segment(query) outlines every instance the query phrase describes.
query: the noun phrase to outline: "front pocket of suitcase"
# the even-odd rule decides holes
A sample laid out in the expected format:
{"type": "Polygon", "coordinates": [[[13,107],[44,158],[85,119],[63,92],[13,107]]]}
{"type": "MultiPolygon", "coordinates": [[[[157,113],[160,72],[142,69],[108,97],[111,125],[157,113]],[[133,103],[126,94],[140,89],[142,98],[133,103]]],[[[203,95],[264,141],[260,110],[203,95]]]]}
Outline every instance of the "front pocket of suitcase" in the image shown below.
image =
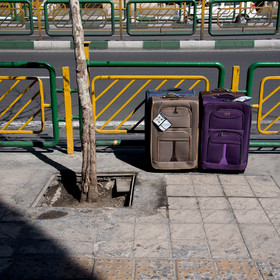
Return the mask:
{"type": "Polygon", "coordinates": [[[175,107],[165,107],[161,109],[161,113],[171,122],[173,128],[189,128],[191,127],[192,119],[192,113],[190,109],[186,107],[183,107],[177,106],[175,107]]]}
{"type": "Polygon", "coordinates": [[[217,132],[219,133],[214,133],[209,137],[208,148],[207,158],[207,162],[211,163],[227,165],[239,165],[241,161],[241,155],[243,140],[240,134],[236,133],[224,132],[217,132]]]}
{"type": "Polygon", "coordinates": [[[226,109],[224,108],[211,113],[210,118],[209,128],[212,129],[227,129],[239,130],[243,130],[244,116],[243,112],[239,110],[235,109],[226,109]]]}
{"type": "Polygon", "coordinates": [[[157,160],[160,162],[186,162],[190,161],[191,145],[191,137],[189,133],[184,131],[167,131],[162,133],[158,136],[157,147],[157,160]]]}

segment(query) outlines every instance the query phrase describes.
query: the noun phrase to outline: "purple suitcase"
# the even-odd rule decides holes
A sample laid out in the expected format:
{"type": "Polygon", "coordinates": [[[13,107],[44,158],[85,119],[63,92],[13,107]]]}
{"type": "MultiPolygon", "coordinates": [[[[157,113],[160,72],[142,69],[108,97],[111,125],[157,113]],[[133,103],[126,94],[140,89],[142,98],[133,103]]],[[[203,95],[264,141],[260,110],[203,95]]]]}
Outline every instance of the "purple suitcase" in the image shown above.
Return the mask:
{"type": "Polygon", "coordinates": [[[239,171],[244,171],[247,165],[249,146],[251,119],[251,110],[250,103],[248,100],[244,102],[234,101],[233,100],[241,95],[240,93],[208,93],[201,93],[201,108],[202,114],[200,146],[200,167],[203,169],[228,170],[239,171]]]}

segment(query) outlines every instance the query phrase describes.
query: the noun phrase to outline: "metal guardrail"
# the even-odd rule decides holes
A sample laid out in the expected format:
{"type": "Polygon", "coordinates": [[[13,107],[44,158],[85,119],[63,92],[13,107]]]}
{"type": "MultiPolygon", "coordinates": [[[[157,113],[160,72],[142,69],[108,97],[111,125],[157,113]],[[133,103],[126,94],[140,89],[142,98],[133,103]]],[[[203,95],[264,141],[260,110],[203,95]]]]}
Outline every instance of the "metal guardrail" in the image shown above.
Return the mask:
{"type": "Polygon", "coordinates": [[[0,35],[29,35],[33,34],[34,30],[33,21],[32,10],[32,6],[28,0],[0,0],[0,35]]]}
{"type": "Polygon", "coordinates": [[[273,35],[279,32],[279,17],[280,13],[279,6],[279,0],[272,2],[278,4],[273,7],[268,5],[264,5],[264,1],[255,1],[245,0],[241,1],[237,0],[214,0],[210,2],[209,11],[209,23],[208,30],[209,34],[213,36],[254,35],[273,35]],[[218,10],[214,15],[214,11],[218,6],[218,10]],[[257,6],[258,2],[263,4],[261,6],[257,6]],[[276,14],[276,18],[274,15],[274,9],[276,14]],[[256,3],[253,6],[252,3],[256,3]]]}
{"type": "MultiPolygon", "coordinates": [[[[215,0],[211,1],[177,0],[170,2],[162,0],[119,0],[80,0],[80,7],[85,36],[110,36],[115,35],[115,29],[119,28],[121,41],[123,36],[123,31],[126,27],[127,34],[133,36],[150,35],[154,36],[175,35],[193,36],[200,27],[200,39],[203,40],[204,32],[208,24],[208,33],[212,36],[265,35],[273,35],[279,32],[279,19],[280,15],[279,0],[269,1],[257,0],[253,1],[245,0],[215,0]]],[[[0,0],[0,35],[32,35],[37,28],[41,40],[44,28],[47,35],[54,36],[72,36],[72,26],[69,0],[48,0],[44,3],[39,0],[0,0]]]]}
{"type": "Polygon", "coordinates": [[[163,0],[130,0],[127,4],[127,34],[132,35],[191,35],[195,33],[196,29],[196,1],[192,0],[177,0],[173,2],[167,2],[163,0]]]}
{"type": "MultiPolygon", "coordinates": [[[[280,80],[280,76],[268,76],[263,78],[260,84],[259,97],[259,104],[253,104],[252,107],[258,109],[257,127],[259,132],[266,135],[276,135],[280,134],[280,129],[275,130],[274,126],[280,119],[279,108],[280,110],[280,103],[279,98],[276,98],[275,105],[271,108],[264,108],[264,104],[271,98],[276,96],[276,94],[280,92],[280,86],[279,82],[280,80]],[[265,92],[264,88],[265,84],[274,81],[274,89],[270,92],[265,92]],[[262,124],[265,119],[267,119],[268,123],[262,124]],[[272,112],[275,112],[275,116],[271,118],[272,112]],[[268,116],[270,119],[268,120],[268,116]]],[[[248,68],[247,77],[247,83],[246,87],[248,96],[252,96],[252,92],[253,86],[254,76],[256,69],[265,68],[267,69],[272,68],[280,68],[280,62],[255,62],[248,68]]],[[[280,147],[280,140],[278,141],[250,141],[250,146],[257,147],[261,146],[264,147],[280,147]]]]}
{"type": "Polygon", "coordinates": [[[0,134],[3,135],[9,135],[11,134],[20,136],[25,135],[39,134],[44,131],[45,125],[44,110],[50,107],[52,115],[53,137],[52,141],[37,141],[36,139],[28,140],[20,140],[16,141],[12,140],[8,140],[0,141],[0,146],[9,147],[19,146],[20,147],[32,147],[36,146],[51,147],[55,146],[59,140],[58,113],[56,90],[56,76],[54,68],[49,63],[31,62],[0,62],[0,68],[22,68],[45,69],[49,71],[50,85],[51,104],[45,104],[43,96],[43,87],[40,79],[32,77],[15,77],[11,76],[7,77],[0,77],[0,86],[3,93],[0,97],[0,104],[9,97],[8,103],[9,105],[1,111],[0,118],[1,123],[0,134]],[[41,126],[39,130],[33,130],[29,127],[39,114],[41,126]],[[23,122],[19,128],[9,129],[9,127],[13,121],[22,116],[23,122]],[[28,83],[22,86],[19,82],[26,81],[28,83]],[[3,81],[7,81],[12,82],[9,84],[4,84],[3,81]],[[13,109],[16,104],[20,108],[13,109]],[[31,92],[29,96],[27,95],[31,92]],[[6,116],[4,120],[2,119],[6,116]]]}
{"type": "Polygon", "coordinates": [[[209,90],[209,80],[203,76],[195,75],[184,76],[180,75],[126,75],[116,75],[106,76],[95,76],[91,83],[92,95],[92,100],[96,131],[100,133],[127,133],[135,130],[140,123],[144,120],[144,116],[140,114],[142,117],[136,120],[134,125],[130,128],[120,129],[125,125],[127,125],[127,121],[138,111],[143,108],[145,103],[144,96],[145,91],[152,88],[157,90],[166,88],[167,84],[168,84],[168,88],[176,88],[181,87],[185,89],[195,89],[195,87],[203,81],[203,90],[209,90]],[[107,126],[111,127],[110,123],[127,107],[131,108],[130,109],[129,113],[123,117],[123,120],[119,121],[117,125],[110,129],[106,128],[107,126]],[[97,120],[109,110],[109,115],[104,123],[98,128],[96,124],[97,120]],[[95,89],[98,81],[105,81],[107,82],[105,88],[98,94],[95,89]],[[107,105],[98,111],[98,100],[106,100],[107,105]],[[121,98],[124,103],[121,103],[119,108],[111,109],[121,98]],[[167,83],[172,81],[172,85],[167,83]]]}
{"type": "MultiPolygon", "coordinates": [[[[115,16],[114,3],[109,0],[97,0],[93,1],[89,0],[80,0],[81,9],[80,7],[81,18],[85,36],[104,35],[110,36],[114,34],[115,30],[115,16]]],[[[45,25],[46,33],[53,36],[72,36],[72,26],[71,11],[68,0],[47,0],[44,4],[45,25]]]]}
{"type": "MultiPolygon", "coordinates": [[[[39,89],[33,93],[21,107],[17,110],[13,110],[12,114],[0,125],[0,134],[14,135],[39,134],[44,131],[44,108],[51,108],[53,131],[53,137],[52,141],[37,142],[36,140],[16,141],[8,139],[4,141],[0,141],[0,146],[11,146],[31,147],[36,146],[51,147],[56,145],[59,140],[59,132],[58,121],[66,121],[67,138],[71,134],[72,128],[72,119],[78,119],[81,127],[81,114],[78,116],[72,116],[71,109],[71,93],[77,93],[77,89],[70,89],[69,70],[68,72],[63,69],[64,85],[64,89],[57,89],[55,72],[52,66],[46,63],[6,62],[0,62],[0,68],[43,68],[49,71],[51,95],[51,105],[43,103],[43,92],[39,79],[30,77],[8,77],[4,76],[0,77],[0,86],[3,86],[2,82],[8,80],[12,81],[12,86],[6,86],[6,90],[2,90],[3,94],[0,97],[0,104],[6,98],[12,94],[12,92],[21,81],[26,81],[30,83],[21,90],[13,97],[6,107],[0,109],[0,121],[22,97],[27,92],[37,84],[39,84],[39,89]],[[8,129],[9,126],[28,106],[36,98],[40,99],[40,106],[36,109],[34,113],[26,112],[26,120],[19,129],[8,129]],[[56,96],[57,92],[64,92],[65,96],[65,119],[58,118],[58,112],[56,96]],[[41,113],[41,127],[38,131],[31,130],[27,130],[27,126],[41,113]]],[[[122,98],[125,94],[125,91],[129,89],[130,93],[129,97],[123,99],[120,106],[114,112],[110,112],[104,124],[97,128],[97,132],[108,133],[126,133],[136,128],[135,124],[131,129],[123,129],[123,125],[135,114],[144,103],[144,93],[147,88],[158,89],[162,88],[164,85],[169,87],[168,81],[173,81],[173,87],[181,87],[183,83],[193,81],[187,86],[182,87],[191,89],[203,82],[205,91],[209,89],[209,82],[206,77],[199,75],[195,76],[191,75],[183,76],[164,76],[160,75],[154,76],[123,75],[113,76],[103,75],[105,76],[96,76],[92,81],[93,105],[94,109],[95,121],[103,114],[111,110],[111,106],[118,98],[122,98]],[[128,109],[126,114],[114,129],[105,129],[114,118],[122,112],[125,107],[128,109]],[[105,96],[106,98],[104,107],[97,109],[96,103],[105,96]],[[101,91],[96,85],[96,81],[105,81],[107,82],[101,91]],[[113,87],[122,81],[126,82],[116,90],[113,87]],[[111,95],[110,90],[114,90],[111,99],[105,95],[111,95]],[[132,85],[140,80],[140,84],[132,85]]],[[[278,95],[280,90],[280,76],[267,76],[262,79],[259,90],[259,103],[251,105],[258,110],[258,115],[257,124],[260,134],[279,135],[280,130],[274,128],[274,125],[279,125],[280,116],[279,111],[280,107],[280,103],[278,95]],[[275,102],[268,109],[266,103],[271,98],[275,98],[275,102]],[[273,83],[273,87],[269,84],[270,91],[265,90],[267,83],[273,83]],[[267,121],[263,126],[263,120],[267,121]]],[[[214,68],[218,70],[218,80],[217,85],[211,85],[211,88],[217,87],[224,88],[225,69],[223,65],[217,62],[160,62],[138,61],[87,61],[88,67],[143,67],[147,68],[154,67],[158,67],[162,69],[170,67],[175,67],[179,68],[183,67],[200,69],[205,68],[214,68]]],[[[248,96],[252,96],[254,80],[255,70],[261,68],[280,68],[280,62],[255,62],[248,69],[246,91],[248,96]]],[[[280,140],[277,139],[272,141],[266,140],[262,141],[258,140],[250,140],[250,147],[280,147],[280,140]]],[[[232,78],[232,85],[234,90],[238,90],[238,82],[239,70],[236,66],[232,78]]],[[[133,120],[137,126],[143,119],[143,113],[142,118],[133,120]]]]}

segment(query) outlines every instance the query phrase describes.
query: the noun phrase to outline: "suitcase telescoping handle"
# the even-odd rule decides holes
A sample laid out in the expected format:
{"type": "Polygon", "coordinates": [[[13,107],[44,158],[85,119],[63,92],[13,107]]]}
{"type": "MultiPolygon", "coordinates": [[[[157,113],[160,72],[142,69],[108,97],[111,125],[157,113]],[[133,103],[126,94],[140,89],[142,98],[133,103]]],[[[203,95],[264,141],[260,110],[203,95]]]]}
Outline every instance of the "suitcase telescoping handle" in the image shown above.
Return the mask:
{"type": "Polygon", "coordinates": [[[179,88],[171,88],[167,90],[168,92],[170,91],[174,92],[172,91],[181,91],[183,89],[179,88]]]}

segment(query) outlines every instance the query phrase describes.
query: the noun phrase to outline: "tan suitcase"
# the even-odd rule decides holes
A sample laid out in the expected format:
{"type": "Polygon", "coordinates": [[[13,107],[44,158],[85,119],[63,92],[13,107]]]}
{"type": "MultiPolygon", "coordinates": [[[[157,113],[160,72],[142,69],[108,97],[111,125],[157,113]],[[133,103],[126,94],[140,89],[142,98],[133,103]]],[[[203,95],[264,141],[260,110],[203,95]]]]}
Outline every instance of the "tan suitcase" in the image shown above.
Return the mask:
{"type": "Polygon", "coordinates": [[[185,96],[172,97],[164,96],[152,96],[150,102],[150,134],[149,152],[151,164],[154,169],[167,170],[192,169],[197,167],[198,163],[198,159],[199,107],[198,97],[192,96],[185,97],[185,96]]]}

